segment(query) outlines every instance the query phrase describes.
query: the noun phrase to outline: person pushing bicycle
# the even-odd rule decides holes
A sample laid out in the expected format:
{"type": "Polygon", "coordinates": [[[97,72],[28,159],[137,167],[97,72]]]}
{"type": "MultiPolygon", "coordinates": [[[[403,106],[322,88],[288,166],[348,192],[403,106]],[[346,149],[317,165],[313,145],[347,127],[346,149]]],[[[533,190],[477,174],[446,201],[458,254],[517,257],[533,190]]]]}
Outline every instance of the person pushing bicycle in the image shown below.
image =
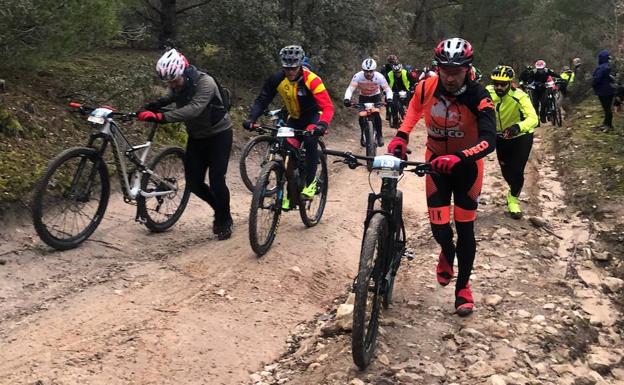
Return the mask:
{"type": "Polygon", "coordinates": [[[403,122],[396,135],[388,145],[388,152],[394,155],[396,150],[405,156],[410,132],[424,114],[427,136],[425,159],[438,174],[426,176],[427,203],[433,236],[441,247],[436,273],[438,284],[448,286],[454,274],[453,265],[457,253],[459,271],[455,291],[455,307],[457,315],[466,316],[473,312],[474,301],[469,282],[476,251],[474,224],[483,177],[484,167],[483,157],[495,150],[496,140],[496,127],[494,105],[486,89],[470,77],[474,50],[469,42],[460,38],[442,40],[435,49],[435,58],[439,66],[439,75],[428,78],[417,85],[403,122]],[[453,232],[450,225],[451,196],[454,200],[453,218],[457,232],[457,245],[453,239],[453,232]]]}
{"type": "Polygon", "coordinates": [[[138,113],[137,120],[160,123],[184,122],[188,133],[185,163],[185,176],[191,192],[209,204],[215,211],[213,231],[221,241],[231,237],[233,223],[230,211],[230,193],[225,180],[233,138],[232,123],[214,78],[192,66],[184,56],[175,49],[170,49],[159,59],[156,66],[157,74],[168,86],[168,95],[145,105],[145,110],[138,113]],[[164,112],[159,112],[162,108],[175,102],[177,108],[164,112]],[[209,184],[205,183],[206,171],[209,175],[209,184]]]}
{"type": "MultiPolygon", "coordinates": [[[[289,114],[286,125],[291,128],[308,131],[309,135],[299,136],[298,140],[302,141],[306,151],[305,163],[306,177],[306,185],[300,193],[302,200],[311,200],[317,192],[317,181],[315,177],[319,162],[318,141],[326,132],[334,114],[334,107],[328,92],[321,78],[316,74],[303,65],[304,52],[301,46],[291,45],[281,49],[279,53],[282,69],[270,76],[265,82],[251,109],[247,120],[243,123],[243,127],[248,130],[254,129],[256,121],[263,113],[278,93],[282,98],[289,114]]],[[[282,203],[284,209],[290,209],[289,200],[285,197],[282,203]]]]}

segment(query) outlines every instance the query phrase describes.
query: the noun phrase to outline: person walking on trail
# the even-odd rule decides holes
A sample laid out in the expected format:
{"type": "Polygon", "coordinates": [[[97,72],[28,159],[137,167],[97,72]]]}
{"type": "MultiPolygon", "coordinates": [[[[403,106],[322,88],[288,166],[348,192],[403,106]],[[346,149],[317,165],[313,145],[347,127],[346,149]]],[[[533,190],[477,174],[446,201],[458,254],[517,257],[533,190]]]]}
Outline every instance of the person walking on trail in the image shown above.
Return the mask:
{"type": "Polygon", "coordinates": [[[441,247],[436,272],[437,282],[443,286],[449,285],[454,275],[453,265],[456,254],[459,268],[455,290],[455,307],[457,315],[466,316],[472,313],[474,304],[470,281],[476,250],[474,225],[484,172],[484,157],[496,148],[496,127],[494,106],[490,96],[483,86],[471,79],[471,70],[473,59],[473,49],[469,42],[460,38],[452,38],[441,41],[435,50],[435,57],[439,65],[439,74],[419,83],[411,100],[404,120],[396,135],[389,144],[388,153],[406,155],[410,133],[423,115],[427,132],[425,159],[437,173],[426,177],[427,204],[433,236],[441,247]],[[457,234],[457,244],[453,239],[454,235],[450,223],[452,197],[454,201],[453,217],[457,234]]]}
{"type": "Polygon", "coordinates": [[[595,93],[598,97],[602,106],[604,113],[604,117],[602,130],[606,132],[613,128],[612,119],[613,121],[612,107],[615,95],[615,79],[611,71],[610,58],[609,52],[606,50],[602,50],[598,55],[598,64],[593,73],[593,80],[592,85],[595,93]]]}
{"type": "Polygon", "coordinates": [[[519,198],[524,182],[524,170],[529,157],[533,142],[534,130],[538,123],[538,117],[529,96],[522,90],[515,87],[513,83],[515,75],[513,68],[505,65],[496,66],[490,76],[492,83],[486,87],[495,106],[497,131],[496,152],[502,174],[509,187],[507,194],[507,200],[508,210],[512,218],[517,219],[523,217],[519,202],[519,198]]]}
{"type": "MultiPolygon", "coordinates": [[[[308,131],[310,136],[297,135],[295,139],[304,145],[306,152],[305,160],[306,184],[300,193],[301,200],[311,200],[317,192],[316,174],[320,158],[318,150],[319,137],[325,135],[334,114],[334,107],[328,92],[321,78],[306,67],[304,61],[305,55],[302,47],[297,45],[290,45],[281,49],[279,53],[282,68],[270,76],[265,82],[251,109],[247,120],[243,123],[243,127],[248,130],[252,130],[256,122],[279,92],[288,111],[287,125],[295,129],[308,131]]],[[[290,204],[290,197],[284,197],[282,204],[283,209],[288,210],[293,209],[290,204]]]]}
{"type": "Polygon", "coordinates": [[[226,175],[233,138],[232,123],[216,82],[214,78],[191,65],[184,56],[175,49],[170,49],[156,63],[157,75],[168,84],[168,92],[166,96],[145,105],[145,110],[138,113],[137,120],[163,123],[184,122],[188,133],[185,161],[185,176],[191,192],[209,204],[214,210],[213,232],[220,241],[231,237],[233,223],[230,211],[230,193],[226,183],[226,175]],[[172,103],[176,103],[176,108],[164,112],[160,110],[172,103]],[[208,171],[209,185],[204,182],[208,171]]]}

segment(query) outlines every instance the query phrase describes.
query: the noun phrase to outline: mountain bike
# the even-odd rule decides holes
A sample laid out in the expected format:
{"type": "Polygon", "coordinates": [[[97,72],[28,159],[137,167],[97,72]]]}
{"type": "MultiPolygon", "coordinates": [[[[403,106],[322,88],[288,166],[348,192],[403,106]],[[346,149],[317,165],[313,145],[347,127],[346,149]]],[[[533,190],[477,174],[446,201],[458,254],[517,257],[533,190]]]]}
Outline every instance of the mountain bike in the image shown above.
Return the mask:
{"type": "Polygon", "coordinates": [[[296,137],[298,135],[310,135],[306,131],[284,126],[276,128],[268,126],[259,127],[268,131],[275,131],[276,142],[271,145],[269,152],[268,162],[264,165],[257,180],[252,199],[249,218],[249,238],[252,249],[259,256],[264,255],[270,248],[276,236],[282,211],[289,211],[298,207],[301,218],[306,227],[311,227],[317,225],[321,219],[327,199],[328,181],[328,175],[326,157],[322,152],[325,148],[323,142],[319,139],[319,163],[315,177],[316,183],[316,192],[313,198],[306,201],[299,196],[306,183],[305,160],[306,154],[305,149],[296,137]]]}
{"type": "Polygon", "coordinates": [[[562,113],[560,103],[561,98],[559,88],[554,80],[549,80],[545,85],[545,93],[544,100],[545,98],[546,118],[554,125],[560,127],[562,126],[562,113]]]}
{"type": "Polygon", "coordinates": [[[394,93],[393,101],[391,106],[390,123],[391,128],[399,128],[403,121],[408,103],[408,91],[399,91],[394,93]]]}
{"type": "Polygon", "coordinates": [[[114,118],[127,122],[135,120],[136,114],[116,112],[112,107],[104,106],[96,108],[70,102],[70,106],[83,115],[88,115],[87,120],[96,131],[91,134],[86,146],[69,148],[61,153],[50,162],[45,172],[36,185],[34,193],[32,215],[34,226],[39,237],[48,245],[58,250],[72,249],[84,242],[98,227],[106,210],[110,194],[110,178],[104,155],[109,143],[113,146],[113,156],[125,203],[137,205],[136,220],[155,233],[165,231],[176,223],[187,205],[189,194],[184,175],[184,149],[177,147],[167,147],[160,152],[147,164],[147,158],[156,132],[157,124],[152,125],[144,144],[132,146],[114,118]]]}
{"type": "MultiPolygon", "coordinates": [[[[253,193],[255,187],[255,183],[259,175],[262,168],[268,160],[269,153],[268,150],[277,140],[275,137],[275,131],[264,130],[261,126],[255,130],[261,134],[249,140],[243,149],[239,162],[239,169],[242,180],[246,187],[253,193]]],[[[273,122],[273,129],[285,124],[286,114],[287,114],[284,108],[267,111],[263,114],[273,122]]]]}
{"type": "Polygon", "coordinates": [[[351,170],[366,165],[358,161],[372,161],[372,169],[377,171],[382,180],[380,193],[370,192],[368,198],[367,214],[364,224],[364,231],[360,255],[358,272],[353,284],[355,296],[352,333],[352,355],[355,364],[362,370],[368,366],[374,353],[379,324],[380,307],[387,309],[392,302],[392,296],[395,278],[403,256],[412,259],[411,255],[406,252],[406,234],[402,214],[402,191],[397,188],[399,182],[406,171],[421,176],[432,172],[429,163],[405,161],[390,155],[384,155],[373,157],[355,155],[349,152],[325,150],[326,154],[344,158],[336,162],[346,163],[351,170]]]}
{"type": "MultiPolygon", "coordinates": [[[[363,103],[355,104],[351,107],[358,109],[358,115],[361,117],[365,117],[365,126],[363,130],[364,138],[364,143],[366,150],[366,155],[373,158],[376,154],[377,146],[375,139],[375,131],[373,122],[374,114],[379,114],[381,109],[378,109],[386,104],[380,102],[378,103],[363,103]]],[[[372,159],[366,162],[368,171],[372,171],[372,159]]]]}

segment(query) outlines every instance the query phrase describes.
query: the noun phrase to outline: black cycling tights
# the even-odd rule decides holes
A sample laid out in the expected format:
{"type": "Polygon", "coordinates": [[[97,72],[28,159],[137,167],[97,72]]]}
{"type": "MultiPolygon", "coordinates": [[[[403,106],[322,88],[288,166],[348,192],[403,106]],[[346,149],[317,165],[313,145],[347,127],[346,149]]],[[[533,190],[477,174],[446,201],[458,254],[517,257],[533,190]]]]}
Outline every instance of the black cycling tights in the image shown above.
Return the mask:
{"type": "Polygon", "coordinates": [[[530,154],[533,142],[533,133],[529,133],[510,139],[504,139],[497,136],[496,152],[503,176],[510,187],[511,194],[515,197],[519,197],[524,183],[524,170],[530,154]]]}
{"type": "Polygon", "coordinates": [[[468,285],[475,258],[476,248],[476,244],[474,232],[474,221],[468,222],[455,222],[455,226],[457,231],[457,246],[453,241],[453,232],[449,223],[445,224],[431,224],[432,232],[435,239],[440,245],[443,253],[447,260],[450,266],[453,266],[455,255],[457,253],[458,265],[458,272],[456,286],[456,291],[463,289],[468,285]]]}
{"type": "Polygon", "coordinates": [[[219,223],[231,220],[230,207],[230,193],[225,181],[233,138],[233,130],[227,130],[205,139],[197,139],[189,138],[187,143],[185,165],[186,181],[189,185],[190,191],[209,204],[215,210],[215,221],[219,223]],[[209,174],[209,185],[205,184],[205,179],[207,170],[209,174]]]}

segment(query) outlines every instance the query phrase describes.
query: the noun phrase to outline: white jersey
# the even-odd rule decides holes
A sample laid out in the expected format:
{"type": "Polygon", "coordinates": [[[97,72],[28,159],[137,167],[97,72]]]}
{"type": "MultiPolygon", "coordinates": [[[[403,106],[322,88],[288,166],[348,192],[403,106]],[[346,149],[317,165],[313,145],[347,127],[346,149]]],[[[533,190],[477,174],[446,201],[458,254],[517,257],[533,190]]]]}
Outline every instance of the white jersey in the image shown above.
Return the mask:
{"type": "Polygon", "coordinates": [[[371,80],[366,79],[364,75],[364,71],[360,71],[354,75],[349,86],[345,92],[344,99],[351,99],[354,91],[358,88],[361,96],[374,96],[380,94],[382,88],[384,90],[387,99],[391,100],[393,97],[393,93],[384,76],[380,72],[375,71],[371,80]]]}

